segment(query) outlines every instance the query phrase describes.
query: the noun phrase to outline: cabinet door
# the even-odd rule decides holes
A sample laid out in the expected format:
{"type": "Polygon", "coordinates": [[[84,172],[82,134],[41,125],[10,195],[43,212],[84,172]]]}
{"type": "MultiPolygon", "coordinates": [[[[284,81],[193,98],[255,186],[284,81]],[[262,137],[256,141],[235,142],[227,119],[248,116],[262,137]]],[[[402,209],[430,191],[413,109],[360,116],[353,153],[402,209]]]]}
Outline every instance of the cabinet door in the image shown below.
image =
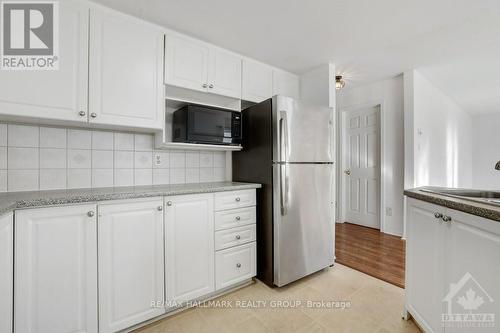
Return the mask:
{"type": "Polygon", "coordinates": [[[162,305],[164,298],[164,281],[163,212],[163,198],[149,200],[129,201],[122,203],[99,205],[98,233],[99,283],[99,332],[115,332],[160,315],[165,312],[163,307],[153,307],[152,302],[162,305]]]}
{"type": "Polygon", "coordinates": [[[162,75],[163,69],[163,34],[157,28],[128,16],[103,9],[91,9],[90,14],[90,54],[89,77],[89,101],[90,123],[156,129],[162,128],[162,114],[164,110],[164,96],[162,75]]]}
{"type": "Polygon", "coordinates": [[[87,99],[88,51],[87,47],[88,37],[88,7],[78,1],[69,0],[59,2],[59,69],[43,71],[39,70],[15,71],[2,70],[0,77],[0,116],[25,117],[87,122],[87,99]],[[83,116],[78,115],[80,111],[84,112],[83,116]]]}
{"type": "Polygon", "coordinates": [[[241,97],[241,77],[242,73],[241,64],[241,58],[227,52],[222,51],[218,49],[211,49],[210,52],[209,63],[208,84],[209,92],[229,97],[240,99],[241,97]]]}
{"type": "MultiPolygon", "coordinates": [[[[447,215],[451,217],[451,222],[445,225],[446,233],[446,291],[441,297],[445,299],[441,313],[493,313],[496,319],[500,317],[500,308],[497,303],[500,298],[500,289],[498,285],[498,278],[500,274],[500,223],[457,211],[448,210],[447,215]],[[461,305],[460,297],[473,303],[461,305]],[[451,290],[451,284],[459,287],[455,290],[451,290]],[[473,291],[470,298],[467,293],[473,291]]],[[[446,332],[464,332],[464,328],[461,328],[457,325],[451,325],[445,328],[446,332]]],[[[466,331],[470,332],[481,332],[489,329],[472,327],[466,331]]]]}
{"type": "Polygon", "coordinates": [[[281,95],[297,99],[299,98],[299,78],[295,75],[283,71],[273,70],[273,95],[281,95]]]}
{"type": "Polygon", "coordinates": [[[213,194],[205,195],[190,195],[169,197],[165,197],[166,205],[165,215],[166,229],[165,235],[166,243],[166,265],[167,299],[175,301],[187,301],[214,292],[214,239],[213,194]]]}
{"type": "Polygon", "coordinates": [[[13,214],[10,213],[0,217],[0,295],[2,295],[0,299],[0,333],[12,333],[12,328],[13,310],[12,306],[13,302],[13,236],[13,214]]]}
{"type": "Polygon", "coordinates": [[[441,321],[441,303],[444,289],[443,246],[443,220],[435,218],[434,213],[445,213],[445,208],[408,198],[407,217],[406,268],[406,298],[407,306],[412,315],[427,332],[442,332],[441,321]]]}
{"type": "Polygon", "coordinates": [[[250,60],[244,59],[242,64],[243,68],[242,73],[242,99],[245,100],[258,103],[273,96],[273,72],[271,67],[250,60]]]}
{"type": "Polygon", "coordinates": [[[95,205],[81,205],[16,211],[15,238],[15,332],[22,333],[48,332],[55,333],[80,332],[97,332],[97,242],[95,205]]]}
{"type": "Polygon", "coordinates": [[[208,63],[209,51],[207,46],[189,40],[166,35],[165,40],[165,84],[171,85],[194,90],[206,92],[208,84],[208,63]]]}

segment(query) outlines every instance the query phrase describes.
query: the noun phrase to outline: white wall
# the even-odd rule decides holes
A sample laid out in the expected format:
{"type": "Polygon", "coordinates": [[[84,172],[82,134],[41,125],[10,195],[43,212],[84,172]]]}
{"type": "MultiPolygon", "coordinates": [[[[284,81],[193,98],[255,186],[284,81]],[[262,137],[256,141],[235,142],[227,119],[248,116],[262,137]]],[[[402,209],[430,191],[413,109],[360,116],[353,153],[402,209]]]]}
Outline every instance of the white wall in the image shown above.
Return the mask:
{"type": "Polygon", "coordinates": [[[489,114],[474,116],[472,124],[473,126],[473,144],[474,148],[472,152],[473,163],[472,164],[472,187],[480,189],[500,190],[500,171],[494,169],[496,162],[500,161],[500,113],[489,114]]]}
{"type": "MultiPolygon", "coordinates": [[[[342,109],[354,109],[358,106],[361,107],[381,105],[382,133],[381,142],[383,146],[383,171],[382,186],[385,190],[381,199],[383,205],[382,210],[385,216],[385,221],[382,221],[382,232],[398,235],[403,235],[403,204],[404,172],[404,153],[403,138],[404,134],[403,117],[403,75],[397,77],[350,89],[346,88],[337,93],[338,113],[337,123],[340,123],[342,109]],[[386,208],[392,208],[392,216],[386,216],[386,208]]],[[[337,165],[340,166],[340,153],[337,153],[337,165]]],[[[337,170],[337,177],[341,177],[341,170],[337,170]]],[[[342,199],[339,192],[336,198],[342,199]]],[[[341,141],[337,135],[337,142],[341,141]]]]}
{"type": "Polygon", "coordinates": [[[431,186],[458,187],[470,187],[472,183],[472,117],[459,107],[457,103],[445,94],[417,71],[405,72],[405,132],[405,136],[407,143],[405,151],[406,169],[405,187],[431,186]]]}

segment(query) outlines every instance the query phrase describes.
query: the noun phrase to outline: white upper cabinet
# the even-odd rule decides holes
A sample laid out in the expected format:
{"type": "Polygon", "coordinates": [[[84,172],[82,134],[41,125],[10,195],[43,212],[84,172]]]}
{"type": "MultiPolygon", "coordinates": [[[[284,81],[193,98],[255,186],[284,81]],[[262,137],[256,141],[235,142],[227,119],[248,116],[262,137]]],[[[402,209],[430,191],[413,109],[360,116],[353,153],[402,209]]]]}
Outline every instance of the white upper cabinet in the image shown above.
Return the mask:
{"type": "Polygon", "coordinates": [[[241,58],[227,52],[217,49],[211,49],[209,55],[209,59],[208,86],[209,92],[225,96],[241,99],[241,79],[242,75],[241,64],[241,58]]]}
{"type": "Polygon", "coordinates": [[[90,49],[89,72],[89,118],[91,123],[144,128],[157,129],[164,127],[162,123],[164,108],[164,92],[162,75],[163,63],[163,33],[153,25],[110,10],[92,8],[90,12],[90,49]]]}
{"type": "Polygon", "coordinates": [[[208,63],[209,49],[204,45],[188,40],[167,35],[165,38],[165,83],[170,85],[177,86],[189,89],[206,92],[208,85],[208,63]]]}
{"type": "Polygon", "coordinates": [[[215,48],[210,47],[192,40],[167,35],[165,45],[165,84],[193,90],[212,93],[228,97],[239,99],[241,98],[241,58],[231,53],[215,48]]]}
{"type": "Polygon", "coordinates": [[[13,306],[13,226],[13,214],[10,213],[0,217],[0,295],[2,295],[0,298],[0,333],[12,333],[13,306]]]}
{"type": "Polygon", "coordinates": [[[244,59],[242,63],[242,99],[245,100],[258,103],[273,96],[273,71],[270,66],[246,59],[244,59]]]}
{"type": "Polygon", "coordinates": [[[203,195],[188,195],[165,197],[166,206],[165,213],[165,235],[167,300],[180,301],[192,300],[215,291],[214,264],[214,215],[213,210],[214,202],[212,193],[203,195]]]}
{"type": "Polygon", "coordinates": [[[59,3],[59,70],[26,70],[16,71],[2,70],[0,74],[0,116],[4,116],[28,118],[87,122],[87,86],[88,50],[87,46],[88,40],[88,7],[78,1],[66,0],[59,3]]]}
{"type": "Polygon", "coordinates": [[[97,217],[95,205],[77,205],[16,211],[15,238],[15,333],[65,333],[69,332],[94,333],[98,332],[97,279],[97,217]]]}
{"type": "Polygon", "coordinates": [[[281,95],[297,99],[299,98],[300,90],[299,92],[300,86],[300,82],[299,77],[290,73],[284,71],[278,70],[273,70],[273,95],[281,95]]]}
{"type": "Polygon", "coordinates": [[[162,315],[165,311],[162,305],[164,298],[164,286],[163,209],[163,197],[149,199],[131,200],[121,203],[105,204],[99,205],[98,246],[99,270],[99,333],[116,332],[157,316],[162,315]],[[161,306],[151,307],[152,301],[161,306]]]}

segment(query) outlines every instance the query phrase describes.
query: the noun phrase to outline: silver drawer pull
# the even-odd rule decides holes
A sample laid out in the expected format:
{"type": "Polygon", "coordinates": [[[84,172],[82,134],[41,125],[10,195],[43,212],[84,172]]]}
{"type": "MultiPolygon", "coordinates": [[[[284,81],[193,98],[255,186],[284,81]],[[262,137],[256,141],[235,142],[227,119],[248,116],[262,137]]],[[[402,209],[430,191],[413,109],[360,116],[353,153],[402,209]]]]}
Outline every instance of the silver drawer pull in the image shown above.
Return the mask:
{"type": "Polygon", "coordinates": [[[452,220],[453,219],[449,216],[446,216],[446,215],[442,217],[442,220],[445,222],[451,222],[452,220]]]}
{"type": "Polygon", "coordinates": [[[238,222],[239,220],[240,222],[241,218],[240,216],[236,216],[235,218],[238,222]]]}
{"type": "Polygon", "coordinates": [[[158,211],[162,211],[163,210],[163,206],[158,206],[157,209],[158,211]]]}
{"type": "Polygon", "coordinates": [[[167,204],[167,206],[172,206],[172,202],[170,201],[168,201],[167,204]]]}
{"type": "Polygon", "coordinates": [[[241,236],[240,235],[236,235],[236,239],[239,240],[241,239],[241,236]]]}
{"type": "Polygon", "coordinates": [[[88,217],[94,217],[95,213],[92,211],[90,211],[87,213],[88,217]]]}
{"type": "Polygon", "coordinates": [[[240,200],[240,197],[236,197],[235,201],[238,202],[240,202],[241,198],[240,200]]]}
{"type": "Polygon", "coordinates": [[[442,218],[443,216],[443,214],[436,212],[435,214],[434,212],[434,217],[438,219],[442,218]]]}
{"type": "Polygon", "coordinates": [[[237,268],[241,268],[241,264],[239,263],[237,263],[236,266],[237,268]]]}

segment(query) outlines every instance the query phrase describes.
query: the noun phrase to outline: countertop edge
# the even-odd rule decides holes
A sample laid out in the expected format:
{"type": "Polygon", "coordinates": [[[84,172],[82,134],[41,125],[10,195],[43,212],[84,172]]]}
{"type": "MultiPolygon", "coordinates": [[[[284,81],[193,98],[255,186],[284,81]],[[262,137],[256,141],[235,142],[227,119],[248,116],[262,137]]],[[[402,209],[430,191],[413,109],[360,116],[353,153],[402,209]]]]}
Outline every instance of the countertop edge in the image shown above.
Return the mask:
{"type": "Polygon", "coordinates": [[[462,199],[449,197],[437,194],[424,192],[420,191],[417,187],[417,189],[405,190],[403,195],[419,200],[446,207],[452,209],[498,222],[500,222],[500,209],[496,209],[492,206],[490,209],[484,204],[476,203],[462,199]]]}
{"type": "MultiPolygon", "coordinates": [[[[142,192],[126,191],[119,193],[112,193],[117,188],[109,188],[110,192],[106,193],[106,188],[94,189],[103,193],[73,194],[55,194],[51,197],[49,193],[45,198],[22,199],[14,200],[5,204],[3,207],[0,207],[0,216],[4,215],[16,210],[21,209],[40,208],[44,207],[97,202],[132,199],[136,199],[167,196],[198,194],[235,191],[261,188],[262,184],[246,183],[238,184],[221,184],[220,186],[206,187],[182,189],[183,188],[171,189],[157,189],[145,190],[142,192]]],[[[22,192],[18,192],[17,195],[22,196],[22,192]]]]}

